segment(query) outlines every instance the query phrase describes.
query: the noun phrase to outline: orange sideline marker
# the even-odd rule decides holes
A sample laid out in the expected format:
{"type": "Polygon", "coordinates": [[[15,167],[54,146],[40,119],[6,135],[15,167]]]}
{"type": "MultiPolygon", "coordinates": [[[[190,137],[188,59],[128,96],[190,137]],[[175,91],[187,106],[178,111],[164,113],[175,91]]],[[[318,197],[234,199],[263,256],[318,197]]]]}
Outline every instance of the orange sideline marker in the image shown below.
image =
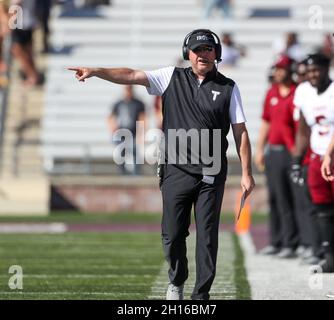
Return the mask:
{"type": "Polygon", "coordinates": [[[248,232],[250,230],[251,218],[251,208],[248,196],[246,200],[243,207],[240,213],[240,205],[241,207],[243,193],[242,192],[238,192],[236,201],[235,210],[235,231],[237,234],[244,233],[248,232]],[[239,220],[238,218],[239,215],[239,220]]]}

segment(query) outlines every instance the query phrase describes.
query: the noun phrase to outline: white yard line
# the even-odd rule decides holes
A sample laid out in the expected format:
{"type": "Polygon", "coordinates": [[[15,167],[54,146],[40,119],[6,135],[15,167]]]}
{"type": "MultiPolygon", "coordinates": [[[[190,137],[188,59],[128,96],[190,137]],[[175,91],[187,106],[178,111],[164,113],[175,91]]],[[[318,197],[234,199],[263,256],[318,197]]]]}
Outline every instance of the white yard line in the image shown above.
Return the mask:
{"type": "Polygon", "coordinates": [[[62,223],[0,223],[0,234],[23,233],[48,233],[55,234],[64,233],[66,232],[68,228],[66,224],[62,223]]]}
{"type": "MultiPolygon", "coordinates": [[[[236,295],[236,290],[234,282],[234,269],[235,251],[233,243],[232,235],[231,233],[221,232],[219,235],[219,246],[217,262],[217,268],[216,277],[210,292],[211,299],[235,299],[236,295]]],[[[195,281],[196,274],[195,271],[196,266],[195,263],[195,248],[196,236],[194,232],[187,238],[189,276],[185,286],[184,295],[185,299],[189,299],[192,292],[195,281]]],[[[151,289],[151,293],[148,297],[148,299],[165,299],[168,280],[168,266],[166,261],[162,266],[158,276],[151,289]]]]}
{"type": "Polygon", "coordinates": [[[264,255],[256,254],[254,250],[254,246],[250,243],[251,239],[249,235],[239,235],[241,245],[244,253],[247,276],[251,289],[251,298],[257,300],[329,300],[331,296],[326,296],[333,292],[334,284],[334,274],[311,274],[312,267],[305,265],[301,265],[299,259],[281,259],[264,255]]]}

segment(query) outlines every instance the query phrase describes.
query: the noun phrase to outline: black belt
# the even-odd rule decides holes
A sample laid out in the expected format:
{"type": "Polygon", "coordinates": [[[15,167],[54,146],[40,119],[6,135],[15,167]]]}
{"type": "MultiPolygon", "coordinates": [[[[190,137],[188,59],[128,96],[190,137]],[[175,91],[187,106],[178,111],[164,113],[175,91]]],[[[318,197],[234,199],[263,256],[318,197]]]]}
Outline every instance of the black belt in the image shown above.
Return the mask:
{"type": "Polygon", "coordinates": [[[284,145],[279,145],[269,144],[268,146],[269,150],[278,151],[282,151],[286,149],[286,146],[284,145]]]}

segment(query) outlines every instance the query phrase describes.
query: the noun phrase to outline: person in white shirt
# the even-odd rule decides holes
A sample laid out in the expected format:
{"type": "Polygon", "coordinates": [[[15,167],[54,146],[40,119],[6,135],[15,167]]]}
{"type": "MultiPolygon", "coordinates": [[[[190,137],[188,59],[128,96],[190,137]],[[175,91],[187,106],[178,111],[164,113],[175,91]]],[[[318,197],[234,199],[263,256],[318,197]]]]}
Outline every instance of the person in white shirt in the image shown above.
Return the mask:
{"type": "Polygon", "coordinates": [[[323,272],[334,272],[334,182],[329,179],[323,179],[321,172],[321,165],[334,133],[334,84],[329,76],[330,59],[322,54],[314,54],[309,56],[306,60],[308,81],[299,85],[296,90],[294,99],[294,103],[300,110],[300,122],[296,140],[296,151],[292,166],[292,176],[297,177],[301,172],[301,162],[303,155],[309,144],[312,152],[308,172],[308,184],[312,201],[316,208],[317,216],[325,259],[319,264],[323,272]]]}
{"type": "Polygon", "coordinates": [[[245,56],[245,50],[243,46],[237,45],[234,42],[231,34],[225,33],[222,37],[222,63],[224,67],[227,66],[233,66],[237,65],[238,61],[241,57],[245,56]]]}
{"type": "Polygon", "coordinates": [[[21,24],[17,28],[12,30],[12,42],[13,40],[12,50],[16,58],[20,61],[22,73],[23,78],[25,79],[24,83],[29,86],[34,86],[42,84],[44,80],[42,76],[38,71],[36,65],[33,50],[33,32],[37,24],[37,20],[35,12],[36,8],[36,4],[35,0],[11,0],[10,4],[18,6],[17,13],[17,19],[21,19],[21,24]],[[19,13],[22,12],[22,15],[19,13]]]}
{"type": "Polygon", "coordinates": [[[275,54],[278,55],[284,54],[287,55],[292,59],[298,62],[302,61],[306,56],[305,52],[303,47],[298,40],[298,35],[294,32],[288,32],[284,37],[276,39],[273,43],[272,47],[275,54]]]}
{"type": "Polygon", "coordinates": [[[196,281],[191,296],[192,300],[206,300],[210,298],[210,290],[216,274],[216,269],[220,214],[227,174],[227,160],[226,153],[228,146],[227,135],[231,127],[241,164],[241,186],[245,198],[251,193],[255,185],[251,165],[251,148],[240,94],[237,84],[231,79],[226,77],[217,70],[216,63],[220,62],[221,48],[219,37],[209,29],[196,29],[186,35],[182,47],[183,58],[190,61],[192,67],[180,68],[173,66],[151,71],[134,70],[127,68],[95,68],[77,67],[68,69],[76,72],[77,80],[82,81],[94,76],[120,84],[135,84],[145,86],[149,94],[161,96],[163,117],[162,125],[163,137],[163,144],[159,159],[159,173],[163,204],[162,227],[162,241],[165,257],[169,265],[168,275],[169,281],[166,296],[167,300],[183,300],[184,285],[188,277],[188,265],[186,239],[189,234],[192,208],[194,208],[196,228],[196,281]]]}

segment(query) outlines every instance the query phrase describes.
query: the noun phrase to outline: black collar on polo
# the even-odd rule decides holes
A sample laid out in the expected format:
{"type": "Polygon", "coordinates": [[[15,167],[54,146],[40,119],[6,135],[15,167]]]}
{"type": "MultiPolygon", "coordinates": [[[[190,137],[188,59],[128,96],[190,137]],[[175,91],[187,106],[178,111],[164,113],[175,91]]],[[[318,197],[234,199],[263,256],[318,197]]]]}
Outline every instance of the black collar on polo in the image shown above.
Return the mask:
{"type": "MultiPolygon", "coordinates": [[[[208,72],[202,82],[203,83],[208,82],[206,81],[214,80],[217,76],[218,71],[216,67],[215,67],[210,71],[208,72]]],[[[193,67],[190,67],[186,69],[188,69],[190,74],[194,79],[194,80],[198,81],[197,75],[194,72],[192,68],[193,67]]]]}

